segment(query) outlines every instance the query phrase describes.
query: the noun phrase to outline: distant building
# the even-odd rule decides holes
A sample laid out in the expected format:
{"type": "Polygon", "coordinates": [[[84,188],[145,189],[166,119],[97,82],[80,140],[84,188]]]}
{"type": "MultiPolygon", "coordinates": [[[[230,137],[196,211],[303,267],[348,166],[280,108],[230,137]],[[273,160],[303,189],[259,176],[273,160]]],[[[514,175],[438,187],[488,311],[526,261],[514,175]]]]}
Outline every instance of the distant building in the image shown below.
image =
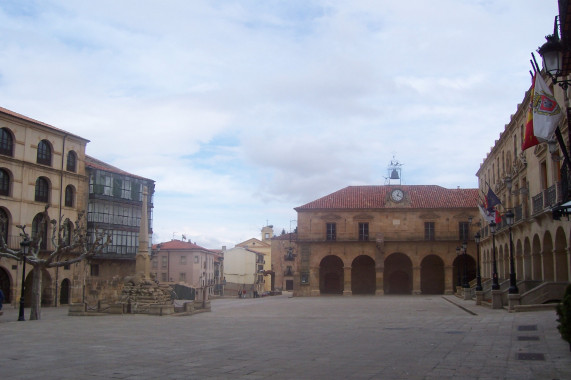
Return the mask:
{"type": "Polygon", "coordinates": [[[135,270],[135,256],[137,252],[139,241],[139,229],[141,220],[142,200],[143,187],[147,187],[148,195],[148,202],[147,206],[149,226],[149,242],[151,242],[154,181],[146,178],[129,173],[90,156],[86,156],[85,160],[86,170],[89,180],[87,211],[87,226],[88,234],[94,239],[97,232],[103,232],[112,238],[112,242],[98,255],[90,261],[90,268],[86,285],[88,292],[86,301],[103,300],[115,300],[119,295],[122,280],[126,276],[134,274],[135,270]]]}
{"type": "Polygon", "coordinates": [[[275,290],[293,291],[294,283],[294,273],[298,271],[298,260],[295,259],[298,255],[297,248],[297,233],[288,233],[274,237],[271,242],[272,260],[272,269],[275,274],[275,290]]]}
{"type": "Polygon", "coordinates": [[[189,241],[173,240],[153,245],[152,249],[151,270],[157,280],[164,283],[182,284],[197,289],[202,289],[207,286],[210,294],[214,294],[215,276],[216,263],[219,255],[215,252],[197,245],[189,241]]]}
{"type": "Polygon", "coordinates": [[[272,284],[273,274],[271,265],[272,261],[271,252],[271,240],[274,236],[273,231],[273,226],[269,225],[262,228],[261,233],[262,240],[254,238],[247,240],[236,245],[236,247],[241,247],[249,249],[249,250],[257,253],[256,264],[256,289],[259,293],[272,291],[272,284]]]}
{"type": "Polygon", "coordinates": [[[229,296],[238,296],[239,292],[245,291],[250,298],[255,291],[260,291],[261,287],[257,270],[258,266],[257,261],[260,254],[244,247],[236,246],[235,247],[224,251],[224,274],[225,280],[224,295],[229,296]]]}
{"type": "Polygon", "coordinates": [[[477,207],[478,189],[447,189],[439,186],[399,185],[378,186],[350,186],[296,208],[298,214],[297,255],[295,259],[294,296],[312,296],[324,294],[448,294],[453,292],[465,267],[467,281],[474,280],[476,248],[473,238],[478,226],[469,223],[479,216],[477,207]],[[458,255],[457,248],[467,241],[467,255],[458,255]]]}
{"type": "MultiPolygon", "coordinates": [[[[9,248],[19,250],[21,239],[17,225],[26,225],[26,232],[34,236],[38,233],[42,234],[41,250],[47,253],[53,249],[51,228],[47,225],[44,231],[39,231],[43,211],[49,206],[48,213],[50,218],[57,221],[59,227],[61,223],[72,234],[79,212],[86,209],[88,179],[85,169],[85,151],[88,140],[52,126],[0,107],[0,232],[9,248]]],[[[43,275],[42,305],[66,304],[81,299],[83,263],[46,270],[43,275]]],[[[6,303],[16,303],[20,299],[22,264],[5,258],[0,258],[0,287],[6,296],[6,303]]],[[[26,303],[29,303],[32,282],[30,272],[33,268],[29,264],[26,268],[26,303]]]]}

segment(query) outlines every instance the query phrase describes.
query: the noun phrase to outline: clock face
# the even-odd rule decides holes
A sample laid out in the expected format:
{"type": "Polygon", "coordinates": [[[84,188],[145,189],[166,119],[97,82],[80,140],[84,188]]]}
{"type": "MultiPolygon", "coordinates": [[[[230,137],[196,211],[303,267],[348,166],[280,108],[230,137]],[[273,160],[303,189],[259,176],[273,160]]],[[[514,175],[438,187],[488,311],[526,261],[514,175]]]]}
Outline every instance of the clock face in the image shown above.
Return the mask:
{"type": "Polygon", "coordinates": [[[404,196],[404,194],[402,190],[400,189],[396,189],[392,191],[391,195],[391,199],[396,202],[399,202],[403,200],[404,196]]]}

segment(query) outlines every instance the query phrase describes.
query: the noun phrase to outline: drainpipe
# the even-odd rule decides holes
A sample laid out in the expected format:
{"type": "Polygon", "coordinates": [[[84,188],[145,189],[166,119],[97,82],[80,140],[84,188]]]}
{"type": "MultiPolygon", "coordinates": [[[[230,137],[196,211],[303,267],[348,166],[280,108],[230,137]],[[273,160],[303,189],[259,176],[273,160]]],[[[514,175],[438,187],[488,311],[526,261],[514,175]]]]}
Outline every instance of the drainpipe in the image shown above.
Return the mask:
{"type": "MultiPolygon", "coordinates": [[[[59,207],[58,230],[58,234],[61,228],[62,208],[63,192],[64,194],[63,183],[64,168],[65,156],[65,145],[68,134],[64,134],[62,150],[61,168],[60,175],[60,194],[59,207]]],[[[59,267],[56,267],[55,286],[54,302],[54,306],[57,307],[58,305],[58,283],[59,267]]],[[[58,241],[58,244],[62,243],[58,241]]]]}

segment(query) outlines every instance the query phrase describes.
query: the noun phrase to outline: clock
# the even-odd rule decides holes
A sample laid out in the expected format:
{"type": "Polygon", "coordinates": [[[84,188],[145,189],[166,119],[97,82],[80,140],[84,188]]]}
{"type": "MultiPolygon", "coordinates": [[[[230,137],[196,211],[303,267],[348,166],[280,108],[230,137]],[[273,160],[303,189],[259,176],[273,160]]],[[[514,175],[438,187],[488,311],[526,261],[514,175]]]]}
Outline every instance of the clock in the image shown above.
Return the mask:
{"type": "Polygon", "coordinates": [[[404,196],[404,192],[400,189],[396,189],[391,192],[391,199],[396,202],[399,202],[403,200],[404,196]]]}

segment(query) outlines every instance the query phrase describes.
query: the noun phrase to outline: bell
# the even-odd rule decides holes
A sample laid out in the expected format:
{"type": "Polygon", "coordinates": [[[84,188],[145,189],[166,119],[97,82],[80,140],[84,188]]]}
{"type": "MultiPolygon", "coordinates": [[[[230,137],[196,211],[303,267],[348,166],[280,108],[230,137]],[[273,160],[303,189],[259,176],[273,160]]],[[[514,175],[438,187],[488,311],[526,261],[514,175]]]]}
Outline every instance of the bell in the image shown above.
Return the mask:
{"type": "Polygon", "coordinates": [[[390,179],[399,179],[399,175],[397,170],[395,169],[393,169],[391,173],[390,179]]]}

